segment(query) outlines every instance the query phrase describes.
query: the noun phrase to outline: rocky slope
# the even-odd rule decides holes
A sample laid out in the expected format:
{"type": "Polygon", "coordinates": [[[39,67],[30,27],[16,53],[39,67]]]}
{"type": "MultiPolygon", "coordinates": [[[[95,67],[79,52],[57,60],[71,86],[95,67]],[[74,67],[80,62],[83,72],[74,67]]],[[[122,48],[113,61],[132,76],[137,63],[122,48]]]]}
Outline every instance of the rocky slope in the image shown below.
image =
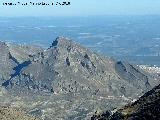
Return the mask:
{"type": "Polygon", "coordinates": [[[74,120],[82,119],[86,119],[90,117],[96,111],[103,110],[107,109],[112,110],[116,107],[120,107],[133,100],[140,96],[144,92],[148,91],[160,81],[151,79],[150,75],[140,69],[136,66],[134,66],[128,63],[114,60],[108,57],[101,56],[78,44],[66,38],[62,37],[59,37],[54,40],[52,44],[48,49],[44,49],[39,47],[30,46],[10,45],[3,43],[1,43],[0,50],[1,48],[0,54],[5,57],[0,58],[2,67],[0,67],[1,75],[0,79],[1,85],[1,95],[0,102],[5,105],[13,106],[18,108],[21,107],[25,111],[30,114],[37,116],[39,118],[47,120],[56,119],[76,119],[74,120]]]}
{"type": "Polygon", "coordinates": [[[160,102],[159,104],[160,98],[160,85],[157,86],[148,92],[146,93],[135,102],[131,104],[129,104],[124,107],[120,109],[112,115],[110,117],[110,114],[107,110],[107,112],[100,115],[94,115],[92,118],[92,120],[159,120],[160,118],[160,102]]]}
{"type": "Polygon", "coordinates": [[[36,118],[26,114],[23,112],[19,110],[13,109],[15,108],[4,107],[0,107],[0,120],[39,120],[36,118]]]}

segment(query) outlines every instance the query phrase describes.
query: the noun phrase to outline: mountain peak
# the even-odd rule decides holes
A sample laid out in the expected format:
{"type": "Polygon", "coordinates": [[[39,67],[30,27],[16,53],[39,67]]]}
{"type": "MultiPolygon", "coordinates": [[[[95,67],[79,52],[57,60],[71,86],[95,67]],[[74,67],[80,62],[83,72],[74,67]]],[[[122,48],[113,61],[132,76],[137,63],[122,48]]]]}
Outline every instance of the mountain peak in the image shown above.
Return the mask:
{"type": "MultiPolygon", "coordinates": [[[[26,47],[10,46],[8,48],[4,47],[0,48],[0,62],[2,67],[0,67],[0,83],[3,88],[4,86],[10,95],[16,96],[20,96],[22,102],[24,102],[24,107],[32,102],[35,107],[34,111],[29,108],[25,108],[29,113],[38,114],[40,118],[45,117],[48,119],[55,119],[60,118],[73,119],[78,116],[81,119],[87,119],[91,117],[90,115],[96,110],[100,108],[102,110],[108,109],[111,110],[116,107],[119,107],[138,97],[141,93],[149,89],[146,84],[153,86],[160,81],[154,81],[149,75],[133,65],[126,63],[122,62],[118,62],[107,57],[101,56],[97,54],[85,47],[75,42],[70,39],[63,37],[57,37],[53,42],[49,49],[38,49],[30,47],[26,47]],[[38,96],[40,101],[41,102],[37,103],[37,99],[34,98],[38,96]],[[57,114],[57,110],[62,110],[59,112],[65,114],[57,114]],[[65,106],[66,106],[66,109],[61,109],[65,106]],[[59,102],[60,99],[63,102],[59,102]],[[50,112],[51,109],[54,112],[50,112]],[[71,113],[77,113],[75,114],[69,114],[71,113]],[[22,62],[18,61],[22,60],[22,62]]],[[[15,101],[17,104],[17,99],[14,99],[15,101]]]]}
{"type": "Polygon", "coordinates": [[[50,48],[60,46],[63,44],[64,45],[68,45],[72,42],[71,41],[69,38],[61,36],[58,36],[52,43],[50,47],[50,48]]]}

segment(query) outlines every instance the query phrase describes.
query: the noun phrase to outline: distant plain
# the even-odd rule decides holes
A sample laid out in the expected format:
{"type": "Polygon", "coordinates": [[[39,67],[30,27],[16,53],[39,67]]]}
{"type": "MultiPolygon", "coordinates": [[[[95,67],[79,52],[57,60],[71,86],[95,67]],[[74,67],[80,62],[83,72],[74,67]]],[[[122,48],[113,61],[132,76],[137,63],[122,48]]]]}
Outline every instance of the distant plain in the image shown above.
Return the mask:
{"type": "Polygon", "coordinates": [[[153,16],[101,16],[79,17],[20,17],[0,17],[0,40],[3,41],[22,44],[30,44],[39,45],[45,47],[49,46],[52,41],[58,36],[63,36],[68,37],[95,51],[99,53],[107,56],[111,56],[120,60],[128,61],[133,64],[144,64],[155,65],[160,66],[160,33],[160,20],[160,16],[153,16]]]}

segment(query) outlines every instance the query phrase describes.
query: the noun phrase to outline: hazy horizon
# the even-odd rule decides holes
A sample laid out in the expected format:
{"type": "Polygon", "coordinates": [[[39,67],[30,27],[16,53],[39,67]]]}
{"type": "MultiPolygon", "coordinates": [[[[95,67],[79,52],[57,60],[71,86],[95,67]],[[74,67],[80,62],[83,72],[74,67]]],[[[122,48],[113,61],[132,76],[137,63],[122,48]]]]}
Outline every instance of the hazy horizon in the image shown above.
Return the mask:
{"type": "MultiPolygon", "coordinates": [[[[29,6],[31,5],[25,6],[18,5],[16,6],[3,6],[2,3],[5,2],[12,2],[16,3],[19,1],[10,1],[4,0],[0,2],[0,7],[1,11],[0,12],[0,16],[4,17],[29,16],[53,16],[57,17],[69,16],[89,16],[108,15],[160,15],[160,1],[158,0],[140,0],[142,1],[134,0],[127,0],[129,1],[123,0],[102,0],[98,2],[97,0],[88,1],[82,0],[70,0],[67,2],[71,2],[71,5],[67,6],[29,6]]],[[[55,1],[53,1],[47,0],[43,2],[46,2],[46,3],[57,2],[55,1]]],[[[32,2],[41,2],[43,1],[37,0],[39,1],[32,0],[32,2]]],[[[24,0],[23,3],[27,2],[29,3],[31,1],[24,0]]],[[[57,1],[62,2],[64,1],[62,0],[57,0],[57,1]]]]}

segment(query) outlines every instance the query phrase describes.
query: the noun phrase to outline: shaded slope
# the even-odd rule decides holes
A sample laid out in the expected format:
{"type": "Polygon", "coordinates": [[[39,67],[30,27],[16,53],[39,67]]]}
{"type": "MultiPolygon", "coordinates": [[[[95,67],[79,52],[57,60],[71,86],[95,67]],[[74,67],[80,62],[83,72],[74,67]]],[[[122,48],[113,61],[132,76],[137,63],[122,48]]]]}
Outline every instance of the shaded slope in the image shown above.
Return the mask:
{"type": "Polygon", "coordinates": [[[159,120],[160,118],[160,113],[159,115],[160,111],[160,85],[159,85],[150,91],[146,93],[140,98],[139,99],[139,100],[132,104],[124,107],[123,109],[118,110],[118,112],[113,115],[112,119],[117,119],[117,115],[120,114],[121,118],[125,119],[146,120],[159,120]]]}
{"type": "Polygon", "coordinates": [[[135,102],[125,106],[117,111],[117,112],[110,116],[110,113],[107,112],[99,115],[94,115],[92,118],[92,120],[159,120],[160,118],[160,89],[160,85],[157,86],[148,92],[146,93],[135,102]]]}

